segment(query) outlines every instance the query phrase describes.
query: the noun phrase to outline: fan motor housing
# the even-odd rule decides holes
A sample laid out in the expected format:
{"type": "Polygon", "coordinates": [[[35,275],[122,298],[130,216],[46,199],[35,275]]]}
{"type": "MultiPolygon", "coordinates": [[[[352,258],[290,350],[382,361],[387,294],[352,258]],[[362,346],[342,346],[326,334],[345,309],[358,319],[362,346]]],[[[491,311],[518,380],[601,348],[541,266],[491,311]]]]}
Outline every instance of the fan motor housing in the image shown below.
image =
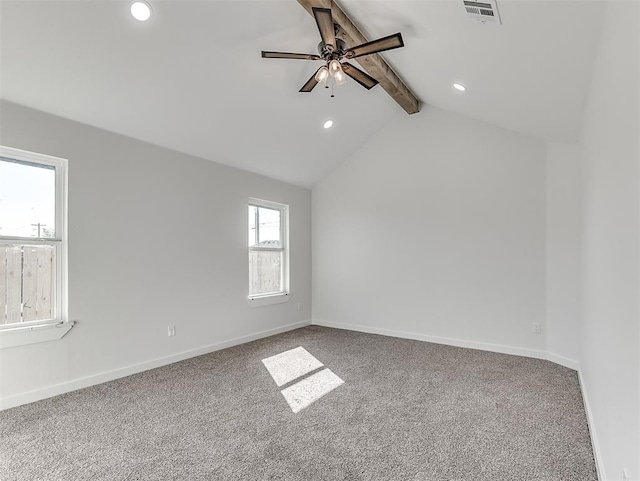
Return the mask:
{"type": "Polygon", "coordinates": [[[318,45],[318,49],[319,55],[328,60],[332,58],[332,55],[336,57],[342,57],[348,49],[345,42],[341,38],[336,38],[336,50],[332,52],[326,50],[322,41],[318,45]]]}

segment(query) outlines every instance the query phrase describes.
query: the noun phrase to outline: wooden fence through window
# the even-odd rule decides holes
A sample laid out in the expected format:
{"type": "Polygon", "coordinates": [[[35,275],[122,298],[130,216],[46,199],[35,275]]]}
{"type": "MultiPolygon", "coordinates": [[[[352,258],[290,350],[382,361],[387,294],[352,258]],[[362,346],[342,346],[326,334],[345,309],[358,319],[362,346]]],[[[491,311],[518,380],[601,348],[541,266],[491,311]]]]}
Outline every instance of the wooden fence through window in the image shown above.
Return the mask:
{"type": "Polygon", "coordinates": [[[282,271],[283,251],[249,251],[249,258],[250,280],[250,295],[256,295],[280,292],[282,291],[282,271]]]}
{"type": "Polygon", "coordinates": [[[54,317],[55,259],[55,248],[50,245],[0,245],[0,324],[7,324],[38,320],[50,319],[54,317]]]}

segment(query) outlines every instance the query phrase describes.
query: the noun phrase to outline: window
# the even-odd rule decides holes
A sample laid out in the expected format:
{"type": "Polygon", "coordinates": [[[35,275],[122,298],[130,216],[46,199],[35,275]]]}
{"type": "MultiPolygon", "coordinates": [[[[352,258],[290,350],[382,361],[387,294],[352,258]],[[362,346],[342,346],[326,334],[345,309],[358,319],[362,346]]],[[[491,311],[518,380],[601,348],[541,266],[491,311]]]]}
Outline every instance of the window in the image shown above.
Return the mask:
{"type": "MultiPolygon", "coordinates": [[[[66,286],[66,160],[0,146],[0,333],[54,325],[66,320],[65,304],[66,286]]],[[[2,347],[17,345],[2,338],[2,347]]]]}
{"type": "Polygon", "coordinates": [[[260,200],[250,199],[248,209],[249,282],[249,300],[255,300],[261,298],[278,296],[282,297],[288,295],[288,206],[260,200]]]}

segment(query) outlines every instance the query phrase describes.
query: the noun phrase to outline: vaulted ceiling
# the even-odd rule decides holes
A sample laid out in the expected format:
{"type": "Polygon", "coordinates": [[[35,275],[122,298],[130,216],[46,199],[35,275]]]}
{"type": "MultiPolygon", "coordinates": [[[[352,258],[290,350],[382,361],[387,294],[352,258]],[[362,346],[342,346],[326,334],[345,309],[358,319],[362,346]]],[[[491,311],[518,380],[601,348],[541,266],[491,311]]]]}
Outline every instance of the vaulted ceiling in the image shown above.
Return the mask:
{"type": "MultiPolygon", "coordinates": [[[[314,19],[294,0],[150,0],[154,16],[142,24],[129,15],[129,1],[109,0],[61,1],[0,0],[0,95],[3,99],[183,152],[308,187],[313,185],[398,115],[407,115],[379,85],[368,92],[353,81],[336,88],[332,99],[327,89],[317,88],[309,95],[297,92],[319,65],[308,61],[261,59],[260,50],[315,53],[319,38],[314,19]],[[325,131],[321,124],[327,119],[334,119],[334,128],[325,131]]],[[[342,0],[341,7],[370,40],[401,31],[406,46],[382,55],[423,103],[422,110],[436,106],[548,141],[576,141],[601,24],[603,1],[497,0],[503,26],[483,24],[468,19],[461,0],[342,0]],[[467,85],[465,94],[452,88],[453,81],[467,85]]]]}

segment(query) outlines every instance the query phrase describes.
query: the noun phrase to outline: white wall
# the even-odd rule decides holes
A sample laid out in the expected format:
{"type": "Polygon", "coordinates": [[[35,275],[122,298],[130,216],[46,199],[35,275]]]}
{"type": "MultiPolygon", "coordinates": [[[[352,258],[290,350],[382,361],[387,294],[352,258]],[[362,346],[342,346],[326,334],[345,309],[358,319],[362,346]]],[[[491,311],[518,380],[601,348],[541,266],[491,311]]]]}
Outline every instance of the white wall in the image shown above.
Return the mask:
{"type": "Polygon", "coordinates": [[[9,103],[0,104],[0,144],[69,159],[69,315],[79,323],[62,340],[1,350],[0,355],[0,395],[4,407],[148,367],[158,358],[157,365],[177,359],[183,351],[224,345],[273,332],[311,318],[311,191],[206,161],[9,103]],[[292,299],[289,303],[257,308],[248,307],[247,202],[249,196],[290,204],[291,272],[292,299]],[[167,338],[167,325],[177,325],[176,337],[167,338]],[[299,301],[304,309],[297,311],[299,301]]]}
{"type": "Polygon", "coordinates": [[[313,189],[313,318],[315,323],[393,334],[463,345],[482,346],[544,357],[545,336],[532,333],[532,322],[545,323],[545,146],[537,140],[428,106],[418,115],[401,114],[313,189]]]}
{"type": "Polygon", "coordinates": [[[637,2],[611,1],[608,6],[585,113],[581,138],[582,161],[584,165],[583,314],[581,352],[581,369],[595,433],[601,456],[604,480],[622,480],[622,469],[626,467],[631,480],[640,480],[640,358],[639,251],[640,247],[639,224],[640,217],[639,164],[640,152],[639,91],[639,7],[637,2]]]}
{"type": "Polygon", "coordinates": [[[575,144],[552,143],[547,146],[546,211],[546,339],[548,355],[551,360],[578,370],[580,346],[581,293],[581,177],[579,146],[575,144]]]}

